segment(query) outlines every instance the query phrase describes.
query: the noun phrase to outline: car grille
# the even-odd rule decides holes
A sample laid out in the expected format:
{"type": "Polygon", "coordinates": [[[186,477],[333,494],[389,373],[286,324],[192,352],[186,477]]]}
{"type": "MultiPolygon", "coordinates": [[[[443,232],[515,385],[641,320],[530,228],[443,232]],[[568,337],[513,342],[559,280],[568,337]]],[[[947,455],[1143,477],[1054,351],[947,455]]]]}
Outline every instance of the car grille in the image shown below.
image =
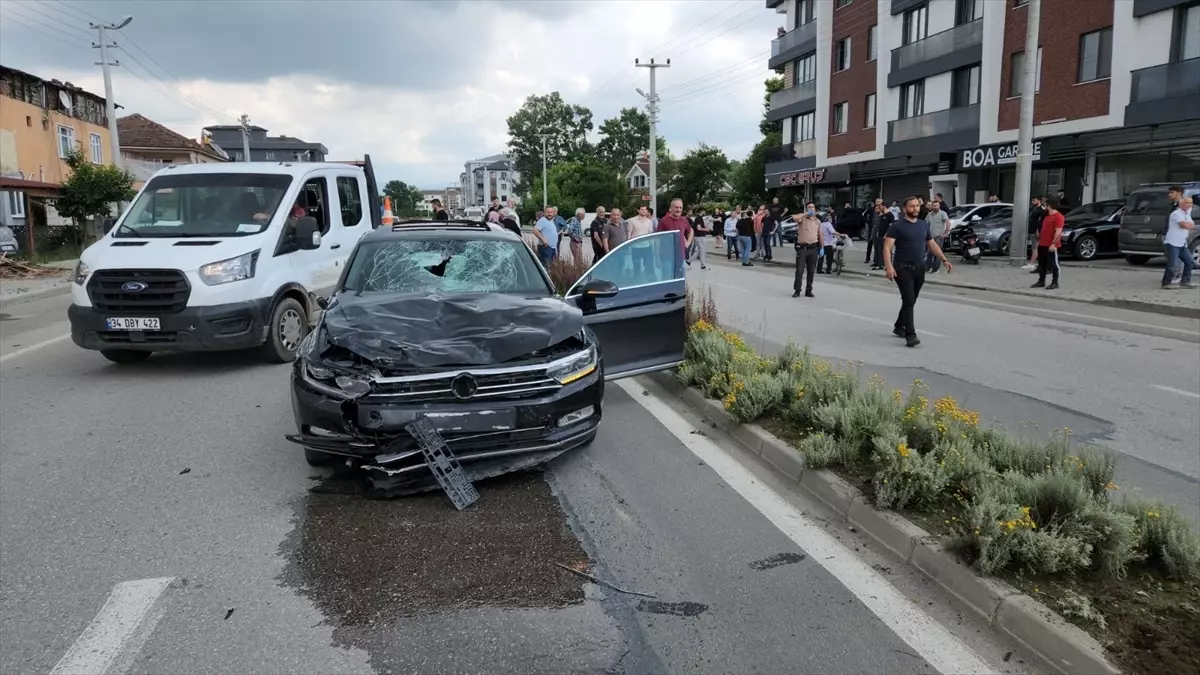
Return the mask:
{"type": "Polygon", "coordinates": [[[87,287],[89,297],[94,308],[103,312],[125,312],[139,314],[162,314],[182,311],[186,307],[190,292],[190,287],[184,274],[177,270],[111,270],[98,270],[92,274],[87,287]],[[121,287],[128,282],[140,282],[148,285],[145,290],[135,293],[124,292],[121,287]]]}
{"type": "Polygon", "coordinates": [[[561,384],[546,375],[543,367],[534,368],[458,371],[449,371],[443,374],[376,378],[373,390],[366,398],[379,402],[434,402],[476,400],[516,400],[538,396],[560,388],[561,384]],[[457,376],[467,374],[474,378],[476,385],[475,393],[466,399],[457,396],[452,385],[457,376]]]}

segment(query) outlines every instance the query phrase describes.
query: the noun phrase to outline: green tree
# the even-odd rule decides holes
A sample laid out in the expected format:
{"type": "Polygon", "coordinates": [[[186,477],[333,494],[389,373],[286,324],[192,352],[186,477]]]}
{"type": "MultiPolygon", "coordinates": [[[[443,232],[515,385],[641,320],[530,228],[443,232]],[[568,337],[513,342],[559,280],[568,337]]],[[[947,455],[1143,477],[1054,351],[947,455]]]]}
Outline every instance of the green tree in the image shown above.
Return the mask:
{"type": "Polygon", "coordinates": [[[516,187],[520,194],[537,196],[529,187],[542,174],[543,148],[541,134],[547,134],[545,158],[551,165],[566,161],[583,161],[593,153],[585,134],[593,130],[592,112],[586,107],[566,103],[558,91],[544,96],[530,95],[514,114],[507,119],[509,138],[508,148],[521,181],[516,187]]]}
{"type": "MultiPolygon", "coordinates": [[[[549,168],[547,194],[550,205],[559,207],[561,216],[571,218],[576,208],[582,207],[591,213],[598,206],[625,206],[628,199],[628,189],[622,178],[608,165],[593,159],[585,162],[561,162],[549,168]]],[[[532,199],[540,209],[542,190],[542,177],[539,172],[531,182],[532,199]]]]}
{"type": "Polygon", "coordinates": [[[770,101],[771,95],[784,89],[784,77],[773,77],[767,79],[764,83],[766,90],[764,97],[764,116],[759,125],[761,133],[765,136],[772,134],[778,134],[782,133],[782,120],[770,121],[766,121],[766,116],[770,109],[770,101]]]}
{"type": "Polygon", "coordinates": [[[773,133],[765,136],[751,151],[745,160],[739,164],[737,173],[731,184],[734,190],[734,200],[738,203],[761,203],[768,200],[769,196],[768,191],[765,187],[765,165],[767,161],[767,154],[770,149],[779,146],[781,142],[781,133],[773,133]]]}
{"type": "Polygon", "coordinates": [[[409,216],[415,214],[418,205],[423,199],[423,193],[417,188],[399,180],[391,180],[385,184],[382,191],[384,196],[390,197],[392,201],[393,213],[398,216],[402,215],[409,216]]]}
{"type": "MultiPolygon", "coordinates": [[[[600,140],[596,147],[596,154],[598,158],[623,173],[649,148],[649,120],[647,115],[638,108],[622,108],[617,117],[607,119],[599,127],[600,140]]],[[[659,163],[670,158],[665,138],[660,136],[657,140],[657,148],[659,163]]]]}
{"type": "Polygon", "coordinates": [[[97,217],[108,217],[113,215],[113,204],[131,200],[137,192],[133,188],[134,177],[125,170],[106,164],[93,164],[82,151],[76,150],[69,154],[66,161],[72,171],[70,177],[62,183],[61,194],[55,201],[54,205],[59,214],[80,224],[97,217]]]}
{"type": "Polygon", "coordinates": [[[676,163],[674,180],[670,183],[670,196],[683,199],[685,205],[695,205],[705,201],[715,200],[724,183],[729,161],[721,149],[703,144],[698,147],[688,151],[686,155],[676,163]]]}

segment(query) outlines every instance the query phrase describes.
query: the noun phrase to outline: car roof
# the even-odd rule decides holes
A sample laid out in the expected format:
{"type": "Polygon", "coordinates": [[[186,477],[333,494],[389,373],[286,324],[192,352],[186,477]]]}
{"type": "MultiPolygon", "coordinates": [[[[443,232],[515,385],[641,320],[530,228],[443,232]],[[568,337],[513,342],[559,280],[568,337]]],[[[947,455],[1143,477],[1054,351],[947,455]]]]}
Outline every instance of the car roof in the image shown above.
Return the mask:
{"type": "Polygon", "coordinates": [[[411,219],[388,226],[381,226],[364,236],[363,241],[417,239],[446,238],[473,240],[522,241],[515,233],[500,225],[476,220],[462,219],[446,220],[411,219]]]}

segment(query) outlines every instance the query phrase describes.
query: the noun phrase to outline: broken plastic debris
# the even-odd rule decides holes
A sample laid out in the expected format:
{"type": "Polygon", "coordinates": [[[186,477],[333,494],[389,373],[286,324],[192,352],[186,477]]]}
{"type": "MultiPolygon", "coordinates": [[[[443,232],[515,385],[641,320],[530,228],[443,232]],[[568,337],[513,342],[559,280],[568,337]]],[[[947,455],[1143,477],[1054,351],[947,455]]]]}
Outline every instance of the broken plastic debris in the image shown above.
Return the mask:
{"type": "Polygon", "coordinates": [[[183,475],[188,473],[192,470],[189,468],[183,468],[179,473],[179,475],[183,475]]]}
{"type": "Polygon", "coordinates": [[[225,615],[224,620],[228,620],[234,612],[234,608],[230,607],[232,608],[228,608],[225,615]]]}

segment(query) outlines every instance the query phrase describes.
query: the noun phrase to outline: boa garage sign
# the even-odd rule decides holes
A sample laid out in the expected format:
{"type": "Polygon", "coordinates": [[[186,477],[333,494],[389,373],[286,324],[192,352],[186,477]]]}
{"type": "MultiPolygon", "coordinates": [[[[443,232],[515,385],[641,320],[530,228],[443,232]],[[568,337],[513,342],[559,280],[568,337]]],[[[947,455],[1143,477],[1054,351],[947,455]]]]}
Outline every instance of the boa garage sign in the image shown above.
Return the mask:
{"type": "MultiPolygon", "coordinates": [[[[961,169],[971,169],[986,168],[1001,165],[1015,164],[1018,156],[1018,143],[980,147],[961,151],[959,161],[961,169]]],[[[1035,162],[1040,159],[1041,141],[1035,141],[1032,145],[1032,157],[1035,162]]]]}

